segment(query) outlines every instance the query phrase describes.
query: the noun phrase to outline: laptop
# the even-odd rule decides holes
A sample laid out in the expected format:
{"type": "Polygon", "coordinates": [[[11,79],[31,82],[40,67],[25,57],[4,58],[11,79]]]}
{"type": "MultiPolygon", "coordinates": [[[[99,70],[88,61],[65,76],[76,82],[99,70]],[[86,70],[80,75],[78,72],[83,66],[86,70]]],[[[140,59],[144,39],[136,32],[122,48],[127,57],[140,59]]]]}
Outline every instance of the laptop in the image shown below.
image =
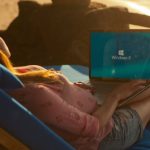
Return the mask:
{"type": "MultiPolygon", "coordinates": [[[[91,83],[99,89],[103,93],[102,97],[104,98],[114,88],[123,82],[124,82],[135,79],[146,79],[146,80],[150,79],[150,30],[130,30],[126,31],[92,31],[90,35],[90,68],[89,75],[91,83]]],[[[145,90],[141,91],[138,91],[137,95],[144,91],[145,90]]]]}

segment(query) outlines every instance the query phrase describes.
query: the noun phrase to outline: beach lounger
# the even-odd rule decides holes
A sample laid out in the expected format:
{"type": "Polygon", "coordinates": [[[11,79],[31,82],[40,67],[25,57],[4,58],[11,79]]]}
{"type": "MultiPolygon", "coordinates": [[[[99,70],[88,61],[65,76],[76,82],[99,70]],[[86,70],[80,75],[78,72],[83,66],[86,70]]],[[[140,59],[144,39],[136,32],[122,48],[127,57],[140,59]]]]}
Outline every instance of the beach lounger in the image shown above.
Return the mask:
{"type": "MultiPolygon", "coordinates": [[[[4,92],[4,88],[0,86],[1,90],[0,91],[0,150],[13,150],[26,150],[30,149],[35,150],[74,150],[74,149],[70,144],[66,142],[49,128],[37,118],[29,111],[21,105],[14,99],[4,92]],[[7,137],[5,142],[5,137],[7,137]],[[9,145],[10,147],[7,146],[9,145]]],[[[54,68],[61,71],[67,76],[74,82],[79,81],[86,81],[89,79],[88,76],[88,68],[82,66],[78,66],[74,65],[72,66],[66,65],[62,65],[64,66],[51,66],[47,68],[54,68]]],[[[144,133],[144,136],[142,140],[133,146],[130,150],[149,150],[150,148],[150,128],[147,128],[144,133]]],[[[14,81],[16,81],[17,85],[19,85],[18,81],[14,76],[14,81]]],[[[6,69],[1,65],[0,65],[0,69],[6,69]]],[[[0,71],[0,78],[2,77],[0,71]]],[[[11,75],[13,81],[13,74],[12,76],[11,75]]],[[[5,87],[6,89],[6,84],[5,87]]]]}

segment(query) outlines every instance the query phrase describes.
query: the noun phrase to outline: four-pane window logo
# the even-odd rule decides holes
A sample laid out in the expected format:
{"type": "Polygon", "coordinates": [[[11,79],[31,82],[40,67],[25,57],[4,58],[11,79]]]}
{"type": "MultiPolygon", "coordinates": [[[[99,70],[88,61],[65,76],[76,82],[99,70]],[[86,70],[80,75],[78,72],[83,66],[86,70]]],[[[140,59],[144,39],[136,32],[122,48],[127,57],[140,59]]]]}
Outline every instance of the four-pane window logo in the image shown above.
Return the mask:
{"type": "Polygon", "coordinates": [[[120,56],[124,56],[124,50],[118,50],[118,55],[120,56]]]}
{"type": "Polygon", "coordinates": [[[131,60],[132,57],[131,56],[126,54],[125,51],[126,50],[121,49],[117,51],[117,55],[113,55],[112,58],[112,60],[131,60]]]}

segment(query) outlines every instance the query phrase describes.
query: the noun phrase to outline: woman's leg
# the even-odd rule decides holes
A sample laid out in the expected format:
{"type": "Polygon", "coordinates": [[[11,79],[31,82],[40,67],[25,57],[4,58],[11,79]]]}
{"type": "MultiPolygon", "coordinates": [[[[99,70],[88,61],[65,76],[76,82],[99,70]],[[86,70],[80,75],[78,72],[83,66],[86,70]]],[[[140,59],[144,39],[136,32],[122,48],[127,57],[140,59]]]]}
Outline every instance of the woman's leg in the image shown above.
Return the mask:
{"type": "Polygon", "coordinates": [[[150,120],[150,97],[148,97],[140,101],[138,101],[129,105],[132,109],[136,110],[136,111],[139,115],[142,121],[144,129],[145,127],[148,123],[150,120]]]}
{"type": "Polygon", "coordinates": [[[149,97],[135,103],[130,104],[129,107],[118,109],[113,116],[113,117],[115,124],[115,125],[112,131],[100,144],[100,149],[105,150],[122,150],[126,149],[132,145],[140,139],[142,139],[141,138],[143,134],[143,129],[146,125],[150,119],[150,101],[149,97]]]}

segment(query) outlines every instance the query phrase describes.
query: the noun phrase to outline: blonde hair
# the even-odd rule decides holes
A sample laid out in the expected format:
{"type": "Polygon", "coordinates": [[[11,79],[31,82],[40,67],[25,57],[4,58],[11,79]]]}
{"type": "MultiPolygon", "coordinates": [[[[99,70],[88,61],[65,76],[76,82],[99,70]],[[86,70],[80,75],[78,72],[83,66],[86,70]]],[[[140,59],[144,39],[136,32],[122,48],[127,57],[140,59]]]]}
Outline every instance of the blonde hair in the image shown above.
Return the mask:
{"type": "Polygon", "coordinates": [[[35,82],[48,83],[61,82],[59,78],[58,73],[55,72],[57,71],[51,70],[37,70],[31,71],[24,73],[20,73],[15,69],[13,65],[9,59],[2,51],[1,49],[0,52],[0,59],[3,65],[11,71],[9,72],[11,72],[19,78],[22,80],[20,81],[27,82],[35,82]]]}

